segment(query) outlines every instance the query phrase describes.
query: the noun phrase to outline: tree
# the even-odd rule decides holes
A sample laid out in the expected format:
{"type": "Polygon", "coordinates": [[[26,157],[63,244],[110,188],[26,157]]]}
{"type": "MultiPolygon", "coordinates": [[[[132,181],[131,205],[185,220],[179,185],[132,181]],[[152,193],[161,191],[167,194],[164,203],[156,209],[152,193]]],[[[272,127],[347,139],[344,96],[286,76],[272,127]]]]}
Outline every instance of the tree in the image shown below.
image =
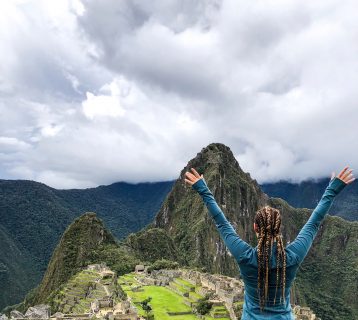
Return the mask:
{"type": "Polygon", "coordinates": [[[152,308],[150,304],[149,303],[152,299],[153,298],[149,297],[144,300],[140,302],[140,304],[143,310],[146,314],[146,320],[150,320],[154,319],[154,315],[151,314],[152,310],[152,308]]]}
{"type": "Polygon", "coordinates": [[[213,305],[213,303],[209,301],[211,295],[207,294],[204,298],[198,300],[198,302],[195,309],[198,314],[203,315],[207,314],[211,309],[213,305]]]}

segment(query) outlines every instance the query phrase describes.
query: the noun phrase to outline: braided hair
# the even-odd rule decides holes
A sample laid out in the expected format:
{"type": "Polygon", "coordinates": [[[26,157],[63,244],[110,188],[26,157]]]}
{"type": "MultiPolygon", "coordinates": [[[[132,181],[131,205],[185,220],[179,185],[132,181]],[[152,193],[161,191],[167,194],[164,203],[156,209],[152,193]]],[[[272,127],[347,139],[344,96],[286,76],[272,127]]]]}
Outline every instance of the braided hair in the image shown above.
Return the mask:
{"type": "Polygon", "coordinates": [[[257,227],[258,237],[258,244],[257,248],[258,260],[258,283],[257,287],[261,311],[263,310],[268,298],[268,293],[270,268],[270,264],[273,242],[275,239],[277,244],[276,267],[276,286],[274,300],[274,304],[276,304],[276,300],[277,290],[279,285],[282,290],[282,295],[280,298],[280,303],[285,301],[286,264],[286,256],[283,244],[282,235],[280,231],[281,223],[281,216],[279,210],[268,206],[264,206],[256,212],[255,219],[255,223],[257,227]],[[281,277],[281,283],[279,284],[279,280],[281,277]]]}

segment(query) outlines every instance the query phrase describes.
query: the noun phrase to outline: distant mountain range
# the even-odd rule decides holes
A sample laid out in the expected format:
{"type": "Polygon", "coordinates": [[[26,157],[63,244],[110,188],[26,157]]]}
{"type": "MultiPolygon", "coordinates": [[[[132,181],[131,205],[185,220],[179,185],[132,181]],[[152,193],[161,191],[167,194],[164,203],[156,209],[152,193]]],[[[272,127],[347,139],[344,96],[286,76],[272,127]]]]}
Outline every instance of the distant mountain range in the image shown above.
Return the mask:
{"type": "MultiPolygon", "coordinates": [[[[183,173],[192,166],[203,172],[219,203],[225,206],[225,211],[242,237],[254,245],[256,240],[252,230],[252,218],[257,206],[268,203],[279,208],[284,212],[285,225],[284,234],[287,240],[292,239],[311,211],[307,209],[295,209],[279,198],[284,198],[290,205],[314,209],[330,179],[304,182],[298,185],[284,182],[260,185],[241,169],[229,148],[221,144],[209,144],[181,171],[178,181],[133,184],[121,183],[81,190],[57,190],[33,181],[22,181],[0,180],[0,280],[3,284],[0,288],[0,308],[21,301],[26,293],[40,283],[55,247],[66,228],[78,217],[85,212],[96,212],[116,239],[124,239],[120,245],[108,245],[105,250],[93,252],[85,262],[95,262],[106,256],[112,269],[120,273],[127,272],[139,261],[153,262],[163,257],[187,265],[233,276],[237,275],[237,268],[225,249],[212,225],[203,205],[191,189],[182,184],[183,173]]],[[[343,305],[342,296],[353,301],[351,288],[357,280],[351,269],[357,258],[357,223],[349,223],[341,219],[327,218],[323,226],[323,230],[301,270],[316,270],[312,273],[305,272],[297,279],[296,302],[307,303],[319,309],[333,310],[330,314],[351,315],[358,305],[352,301],[350,308],[343,305]],[[333,283],[329,282],[335,271],[339,276],[338,287],[332,290],[333,283]],[[311,276],[319,278],[320,296],[316,296],[314,288],[316,281],[311,276]],[[345,261],[345,273],[338,271],[339,261],[345,261]],[[332,296],[337,303],[333,307],[329,302],[332,296]],[[329,251],[330,260],[325,259],[329,251]]],[[[338,196],[329,212],[351,220],[357,219],[358,206],[357,181],[338,196]]],[[[52,289],[46,285],[36,297],[39,302],[52,289]]],[[[49,271],[50,263],[45,277],[50,284],[55,277],[49,271]]],[[[70,274],[69,268],[64,274],[70,274]]]]}
{"type": "Polygon", "coordinates": [[[106,186],[81,190],[57,190],[38,182],[19,180],[0,180],[0,308],[21,301],[26,293],[40,282],[55,247],[66,228],[75,218],[88,211],[95,211],[103,220],[114,236],[120,239],[131,233],[139,230],[150,222],[160,207],[162,202],[172,187],[173,181],[165,182],[132,184],[121,182],[106,186]]]}
{"type": "MultiPolygon", "coordinates": [[[[304,181],[298,184],[291,183],[283,181],[272,183],[261,184],[260,186],[264,192],[273,197],[281,198],[288,202],[292,206],[298,208],[315,208],[329,182],[330,178],[326,178],[315,181],[313,180],[304,181]]],[[[330,210],[330,214],[339,216],[350,221],[358,221],[358,182],[356,179],[349,187],[344,189],[340,194],[339,198],[334,202],[330,210]]]]}

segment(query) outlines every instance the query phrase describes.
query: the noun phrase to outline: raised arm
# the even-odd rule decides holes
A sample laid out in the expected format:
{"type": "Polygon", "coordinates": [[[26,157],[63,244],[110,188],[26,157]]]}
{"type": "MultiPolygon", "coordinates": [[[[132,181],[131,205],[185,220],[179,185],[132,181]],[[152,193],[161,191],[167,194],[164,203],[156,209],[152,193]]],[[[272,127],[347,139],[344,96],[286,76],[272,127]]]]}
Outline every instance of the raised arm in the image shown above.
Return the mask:
{"type": "Polygon", "coordinates": [[[328,212],[331,206],[336,195],[349,183],[353,182],[351,171],[347,171],[348,167],[344,168],[339,175],[340,176],[335,177],[332,174],[332,178],[325,190],[325,191],[318,204],[312,213],[310,217],[306,223],[300,231],[295,240],[286,247],[287,250],[290,250],[298,256],[298,263],[302,262],[307,254],[311,246],[313,241],[317,234],[319,227],[325,216],[328,212]]]}
{"type": "Polygon", "coordinates": [[[226,246],[231,253],[238,262],[242,261],[250,252],[252,249],[252,247],[239,237],[230,223],[229,223],[221,209],[218,205],[212,193],[208,187],[202,175],[200,176],[193,168],[194,175],[188,172],[187,171],[187,175],[188,179],[184,179],[191,184],[193,189],[197,191],[202,198],[210,214],[214,220],[218,231],[226,246]]]}

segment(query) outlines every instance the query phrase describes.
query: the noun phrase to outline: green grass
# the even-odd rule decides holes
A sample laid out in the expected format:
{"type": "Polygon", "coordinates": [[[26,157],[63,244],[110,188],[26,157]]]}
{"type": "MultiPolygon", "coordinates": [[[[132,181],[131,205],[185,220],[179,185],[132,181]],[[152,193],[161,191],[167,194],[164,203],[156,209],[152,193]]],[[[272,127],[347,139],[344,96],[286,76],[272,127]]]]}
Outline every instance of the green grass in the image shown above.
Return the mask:
{"type": "Polygon", "coordinates": [[[173,282],[172,281],[172,285],[179,291],[184,294],[184,293],[188,293],[189,291],[188,289],[177,283],[173,282]]]}
{"type": "Polygon", "coordinates": [[[175,278],[175,282],[176,281],[181,284],[189,288],[193,288],[196,286],[191,283],[181,278],[175,278]]]}
{"type": "MultiPolygon", "coordinates": [[[[137,292],[127,291],[127,294],[131,297],[133,302],[139,302],[145,299],[150,296],[153,299],[150,303],[153,309],[153,313],[156,319],[167,320],[172,320],[176,318],[186,320],[197,319],[195,315],[183,315],[175,317],[171,316],[168,316],[167,312],[191,311],[191,308],[183,303],[183,298],[169,289],[165,287],[153,286],[144,286],[142,292],[137,292]]],[[[139,310],[141,315],[145,315],[144,314],[139,305],[136,304],[139,310]]]]}
{"type": "MultiPolygon", "coordinates": [[[[130,289],[138,285],[137,281],[134,278],[135,274],[131,273],[120,277],[117,282],[121,285],[123,290],[126,292],[138,309],[140,315],[145,315],[139,304],[139,302],[150,296],[152,299],[150,303],[153,309],[153,313],[156,319],[165,320],[195,320],[200,319],[194,314],[173,316],[169,316],[166,312],[178,312],[191,311],[191,308],[183,302],[187,299],[171,290],[170,288],[158,286],[142,286],[143,291],[138,292],[134,292],[130,289]]],[[[193,285],[180,278],[179,282],[184,285],[193,286],[193,285]]],[[[208,314],[203,320],[213,320],[215,319],[208,314]]],[[[225,317],[223,318],[214,318],[219,320],[229,320],[229,318],[225,317]]],[[[196,297],[202,297],[194,292],[190,292],[196,297]]]]}
{"type": "Polygon", "coordinates": [[[203,298],[204,297],[196,292],[190,292],[189,295],[190,298],[194,300],[198,300],[203,298]]]}
{"type": "MultiPolygon", "coordinates": [[[[227,309],[223,306],[214,306],[211,311],[210,313],[213,315],[222,315],[222,317],[225,317],[228,313],[227,309]]],[[[216,319],[218,319],[217,317],[216,319]]]]}

